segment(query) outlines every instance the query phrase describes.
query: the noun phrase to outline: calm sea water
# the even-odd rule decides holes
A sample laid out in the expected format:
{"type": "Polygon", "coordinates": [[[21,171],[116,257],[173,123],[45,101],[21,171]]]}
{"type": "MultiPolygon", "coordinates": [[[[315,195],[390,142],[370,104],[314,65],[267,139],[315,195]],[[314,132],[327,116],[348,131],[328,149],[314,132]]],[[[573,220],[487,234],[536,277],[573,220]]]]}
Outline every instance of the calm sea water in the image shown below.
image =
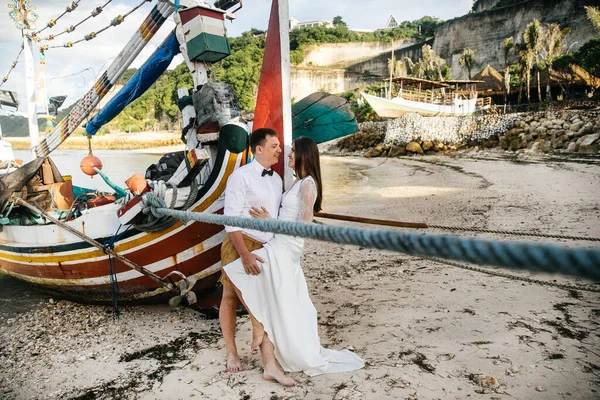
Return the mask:
{"type": "MultiPolygon", "coordinates": [[[[322,164],[323,179],[326,196],[323,207],[329,212],[334,212],[345,205],[355,194],[355,188],[367,179],[362,172],[367,166],[357,163],[351,163],[341,158],[322,157],[322,164]]],[[[120,186],[125,187],[124,181],[136,173],[144,174],[147,167],[159,160],[161,155],[148,154],[128,151],[93,151],[96,156],[100,158],[103,164],[102,170],[112,182],[120,186]]],[[[35,291],[26,284],[6,276],[0,275],[0,319],[15,315],[22,311],[30,310],[42,301],[46,301],[51,297],[35,291]]],[[[79,167],[81,159],[87,155],[87,151],[71,150],[53,152],[51,158],[63,175],[71,175],[74,184],[78,186],[106,191],[113,191],[99,176],[91,177],[84,174],[79,167]]],[[[27,162],[31,159],[29,151],[15,151],[15,156],[27,162]]],[[[371,180],[369,184],[379,184],[371,180]]],[[[382,181],[383,186],[388,183],[382,181]]]]}

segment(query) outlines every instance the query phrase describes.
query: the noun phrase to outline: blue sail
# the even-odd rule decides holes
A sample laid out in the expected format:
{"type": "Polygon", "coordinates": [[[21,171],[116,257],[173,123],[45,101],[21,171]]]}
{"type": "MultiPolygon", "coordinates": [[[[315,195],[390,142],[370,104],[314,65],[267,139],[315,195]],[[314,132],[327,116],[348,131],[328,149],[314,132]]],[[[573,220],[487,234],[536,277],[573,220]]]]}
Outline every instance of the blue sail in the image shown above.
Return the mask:
{"type": "Polygon", "coordinates": [[[109,122],[122,111],[125,107],[136,99],[146,91],[163,73],[167,68],[175,56],[180,53],[179,44],[173,32],[162,44],[145,63],[131,78],[128,82],[107,104],[85,127],[87,133],[93,135],[105,124],[109,122]]]}

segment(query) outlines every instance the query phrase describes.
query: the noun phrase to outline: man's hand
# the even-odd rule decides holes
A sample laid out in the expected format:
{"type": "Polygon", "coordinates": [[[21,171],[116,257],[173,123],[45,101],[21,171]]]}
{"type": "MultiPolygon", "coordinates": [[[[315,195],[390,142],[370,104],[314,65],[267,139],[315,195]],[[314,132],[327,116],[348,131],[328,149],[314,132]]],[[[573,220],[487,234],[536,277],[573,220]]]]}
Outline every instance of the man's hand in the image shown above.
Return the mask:
{"type": "Polygon", "coordinates": [[[261,269],[257,262],[264,263],[264,260],[255,254],[248,252],[241,256],[241,260],[246,273],[250,275],[258,275],[261,273],[261,269]]]}
{"type": "Polygon", "coordinates": [[[255,207],[251,207],[249,213],[252,217],[257,218],[266,219],[270,218],[270,214],[269,213],[265,207],[262,207],[259,209],[255,207]]]}

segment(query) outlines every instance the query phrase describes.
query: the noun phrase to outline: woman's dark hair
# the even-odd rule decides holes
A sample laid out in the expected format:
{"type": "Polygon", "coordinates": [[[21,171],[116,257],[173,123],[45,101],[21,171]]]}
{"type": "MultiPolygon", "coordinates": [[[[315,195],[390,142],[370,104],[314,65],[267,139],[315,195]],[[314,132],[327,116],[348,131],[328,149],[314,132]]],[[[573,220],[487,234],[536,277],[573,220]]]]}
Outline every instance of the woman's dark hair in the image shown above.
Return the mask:
{"type": "Polygon", "coordinates": [[[314,207],[314,212],[317,212],[321,210],[322,198],[322,184],[319,153],[317,144],[311,139],[307,137],[300,137],[293,141],[295,161],[294,169],[297,177],[301,179],[307,176],[312,176],[315,182],[317,190],[317,195],[314,207]]]}
{"type": "Polygon", "coordinates": [[[259,128],[251,133],[249,138],[249,142],[252,153],[256,155],[256,147],[260,145],[260,146],[264,146],[266,142],[266,135],[278,137],[278,135],[276,131],[272,129],[268,128],[259,128]]]}

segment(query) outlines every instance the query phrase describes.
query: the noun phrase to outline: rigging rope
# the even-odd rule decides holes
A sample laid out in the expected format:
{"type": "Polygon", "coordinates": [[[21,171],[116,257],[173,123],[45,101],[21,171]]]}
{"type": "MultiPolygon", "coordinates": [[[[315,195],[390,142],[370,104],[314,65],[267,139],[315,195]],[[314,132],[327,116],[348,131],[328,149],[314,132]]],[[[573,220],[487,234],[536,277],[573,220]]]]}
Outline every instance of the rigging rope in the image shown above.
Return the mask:
{"type": "Polygon", "coordinates": [[[192,220],[207,223],[226,225],[322,240],[342,244],[350,244],[401,252],[407,254],[441,258],[450,260],[539,272],[568,274],[594,280],[600,280],[600,249],[572,249],[544,244],[511,243],[471,238],[461,238],[449,236],[407,233],[381,230],[361,230],[354,228],[311,224],[307,223],[283,221],[273,219],[263,220],[166,209],[153,205],[158,203],[152,193],[145,193],[144,204],[150,207],[150,212],[156,217],[166,216],[178,218],[185,222],[192,220]]]}
{"type": "Polygon", "coordinates": [[[553,282],[530,278],[483,268],[467,265],[431,257],[421,257],[435,262],[449,265],[463,269],[482,273],[494,276],[502,277],[540,285],[557,287],[558,288],[569,290],[579,290],[600,293],[600,287],[596,287],[591,285],[563,283],[553,282]]]}
{"type": "Polygon", "coordinates": [[[521,236],[536,237],[549,238],[573,240],[588,241],[600,241],[600,238],[595,237],[575,236],[566,235],[550,234],[531,232],[517,231],[495,230],[479,228],[470,227],[459,227],[438,225],[434,225],[428,224],[427,227],[437,229],[443,230],[460,231],[464,231],[500,234],[516,236],[521,236]]]}
{"type": "Polygon", "coordinates": [[[58,20],[68,13],[71,12],[77,8],[81,0],[71,2],[66,8],[64,12],[57,17],[53,19],[52,19],[47,23],[45,27],[37,31],[31,35],[36,36],[40,33],[46,29],[51,28],[55,25],[58,20]]]}
{"type": "MultiPolygon", "coordinates": [[[[139,4],[123,15],[119,15],[111,20],[110,24],[97,31],[93,31],[86,35],[80,40],[67,42],[62,45],[58,45],[48,46],[48,48],[70,48],[74,45],[84,41],[88,41],[94,39],[101,33],[110,28],[121,24],[125,19],[127,17],[148,2],[153,0],[142,0],[139,4]]],[[[108,0],[104,5],[93,10],[90,16],[81,21],[77,24],[71,26],[64,31],[55,35],[50,35],[47,37],[40,40],[49,41],[63,34],[72,32],[80,25],[90,18],[95,17],[100,14],[103,10],[112,0],[108,0]]]]}
{"type": "Polygon", "coordinates": [[[14,61],[13,61],[9,70],[6,75],[4,75],[1,84],[0,82],[0,87],[8,80],[11,73],[18,63],[18,61],[23,51],[24,47],[25,46],[21,45],[21,48],[17,56],[14,61]]]}

